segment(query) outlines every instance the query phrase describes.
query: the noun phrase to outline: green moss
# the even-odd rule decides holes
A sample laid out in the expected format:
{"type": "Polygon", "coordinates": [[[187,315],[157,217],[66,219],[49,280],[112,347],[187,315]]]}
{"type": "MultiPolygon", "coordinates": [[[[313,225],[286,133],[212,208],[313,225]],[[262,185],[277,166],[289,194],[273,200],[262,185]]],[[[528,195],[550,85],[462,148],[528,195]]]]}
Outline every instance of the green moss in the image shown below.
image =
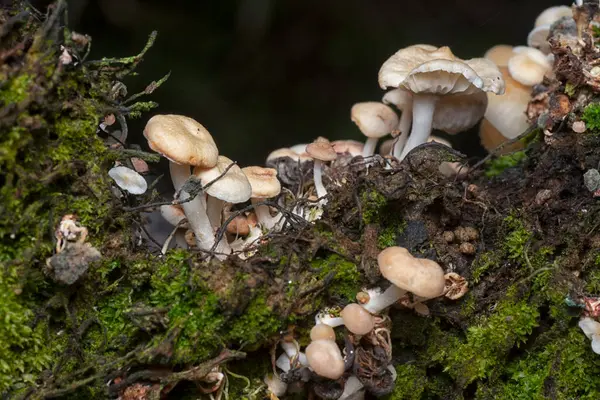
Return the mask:
{"type": "Polygon", "coordinates": [[[4,105],[17,104],[21,102],[27,98],[31,92],[31,90],[35,77],[30,74],[22,74],[16,76],[7,83],[5,83],[4,87],[0,92],[0,102],[4,104],[4,105]]]}
{"type": "Polygon", "coordinates": [[[489,162],[485,174],[489,178],[501,175],[503,171],[509,168],[515,167],[521,163],[526,157],[525,151],[518,151],[501,156],[489,162]]]}
{"type": "Polygon", "coordinates": [[[362,192],[360,197],[361,199],[361,210],[363,222],[365,224],[376,223],[380,222],[380,219],[387,204],[386,198],[381,194],[374,190],[362,192]]]}
{"type": "Polygon", "coordinates": [[[405,364],[403,365],[398,365],[395,367],[397,375],[394,391],[389,395],[384,398],[387,400],[418,400],[422,398],[427,380],[425,368],[412,364],[405,364]]]}
{"type": "Polygon", "coordinates": [[[526,247],[530,244],[533,234],[526,229],[521,219],[511,215],[504,219],[504,223],[508,231],[505,238],[503,246],[506,251],[508,258],[514,260],[524,263],[526,262],[525,255],[526,247]]]}
{"type": "Polygon", "coordinates": [[[590,103],[584,110],[581,117],[584,122],[585,122],[587,130],[590,132],[595,133],[600,129],[600,103],[590,103]]]}
{"type": "Polygon", "coordinates": [[[474,283],[478,283],[483,275],[489,272],[499,265],[500,259],[497,253],[493,252],[483,252],[478,254],[476,258],[472,264],[472,278],[474,283]]]}
{"type": "Polygon", "coordinates": [[[437,343],[445,343],[441,347],[434,350],[436,358],[441,360],[445,370],[463,387],[476,380],[489,377],[501,368],[508,353],[514,346],[518,346],[524,342],[538,324],[539,313],[537,306],[527,301],[516,302],[509,300],[505,300],[497,305],[494,311],[490,316],[482,318],[468,328],[465,339],[461,340],[454,336],[442,335],[433,340],[437,343]]]}
{"type": "Polygon", "coordinates": [[[318,280],[333,275],[333,280],[327,290],[330,295],[338,296],[348,301],[354,301],[357,292],[360,290],[360,281],[361,277],[356,264],[353,263],[335,254],[323,259],[318,258],[312,261],[311,265],[314,269],[319,271],[317,275],[318,280]]]}
{"type": "Polygon", "coordinates": [[[250,347],[259,343],[263,342],[267,339],[274,336],[282,326],[284,322],[276,316],[272,309],[266,303],[264,293],[258,293],[244,311],[244,314],[238,318],[228,331],[228,337],[234,342],[239,343],[243,343],[250,347]]]}

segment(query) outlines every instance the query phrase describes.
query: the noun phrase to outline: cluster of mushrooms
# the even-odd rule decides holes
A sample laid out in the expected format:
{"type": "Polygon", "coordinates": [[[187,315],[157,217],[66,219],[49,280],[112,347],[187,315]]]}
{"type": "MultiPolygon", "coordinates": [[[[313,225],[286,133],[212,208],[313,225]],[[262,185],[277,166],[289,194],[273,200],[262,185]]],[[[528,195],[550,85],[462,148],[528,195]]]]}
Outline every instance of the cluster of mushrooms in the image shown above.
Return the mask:
{"type": "Polygon", "coordinates": [[[282,352],[278,357],[273,353],[273,373],[266,376],[265,381],[272,396],[279,397],[287,393],[304,390],[307,383],[315,394],[324,399],[360,399],[368,392],[379,397],[394,390],[395,370],[392,364],[391,321],[386,311],[395,304],[401,304],[427,316],[428,310],[424,301],[441,296],[456,300],[467,292],[467,282],[455,273],[445,274],[440,265],[432,260],[414,257],[407,249],[400,247],[388,247],[378,254],[378,263],[381,274],[391,284],[384,290],[378,287],[360,292],[356,295],[357,302],[348,304],[341,310],[328,309],[316,315],[315,324],[310,332],[310,342],[302,353],[299,343],[291,336],[285,337],[279,342],[282,352]],[[342,326],[346,329],[338,332],[344,343],[343,352],[338,345],[335,329],[342,326]]]}
{"type": "MultiPolygon", "coordinates": [[[[343,185],[328,174],[332,168],[346,166],[354,159],[364,160],[367,166],[377,150],[378,141],[388,135],[393,138],[380,145],[379,154],[389,161],[400,162],[416,147],[433,140],[449,146],[448,142],[430,136],[433,129],[455,134],[470,129],[481,120],[480,133],[483,146],[490,150],[526,131],[532,119],[527,113],[535,87],[551,74],[553,60],[548,39],[551,28],[557,24],[574,24],[572,7],[558,6],[543,11],[536,20],[525,46],[496,45],[486,52],[483,58],[464,60],[455,56],[448,47],[417,44],[401,49],[384,62],[378,73],[379,86],[386,91],[381,102],[370,101],[358,103],[351,107],[351,119],[366,138],[364,143],[351,140],[330,141],[322,136],[311,143],[299,144],[273,151],[267,158],[265,167],[254,166],[242,168],[219,152],[214,139],[203,125],[189,117],[178,115],[156,115],[149,120],[143,132],[150,148],[168,159],[175,197],[172,203],[161,207],[161,215],[177,229],[185,229],[187,244],[221,259],[231,256],[249,257],[252,247],[268,232],[285,230],[286,212],[310,222],[319,218],[328,200],[326,183],[343,185]],[[282,193],[290,194],[294,175],[312,170],[313,182],[300,188],[293,203],[288,203],[282,193]],[[232,217],[232,207],[251,202],[253,210],[232,217]],[[226,235],[217,234],[226,222],[226,235]]],[[[292,334],[278,342],[282,354],[273,353],[273,373],[264,378],[272,399],[307,388],[323,399],[362,399],[367,392],[380,397],[394,389],[395,372],[392,364],[391,321],[386,312],[394,305],[400,304],[422,315],[429,315],[425,300],[443,296],[452,300],[462,297],[469,290],[466,280],[454,272],[446,273],[435,261],[414,257],[406,248],[390,247],[379,253],[378,262],[381,274],[390,284],[386,289],[376,288],[357,293],[356,302],[339,309],[327,309],[316,315],[314,327],[310,330],[310,342],[303,351],[292,334]]],[[[109,173],[119,187],[133,194],[143,193],[146,188],[133,170],[124,166],[115,166],[109,173]]],[[[594,351],[600,353],[600,324],[588,316],[579,324],[591,341],[594,351]]],[[[447,177],[462,173],[460,165],[445,163],[439,169],[447,177]]],[[[461,241],[461,246],[468,248],[468,241],[461,241]]]]}

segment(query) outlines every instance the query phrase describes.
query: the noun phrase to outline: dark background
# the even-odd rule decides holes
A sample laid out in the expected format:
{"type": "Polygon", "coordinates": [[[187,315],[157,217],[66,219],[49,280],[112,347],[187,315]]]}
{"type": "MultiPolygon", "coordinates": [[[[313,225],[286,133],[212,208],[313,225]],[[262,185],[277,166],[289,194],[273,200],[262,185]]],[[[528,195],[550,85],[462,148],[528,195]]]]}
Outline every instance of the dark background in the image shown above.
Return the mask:
{"type": "MultiPolygon", "coordinates": [[[[569,3],[546,0],[459,1],[307,0],[298,1],[252,0],[227,1],[161,0],[70,0],[69,20],[73,29],[93,36],[91,59],[107,56],[127,56],[139,53],[152,29],[159,31],[158,40],[138,69],[140,76],[126,80],[130,93],[142,91],[146,84],[172,71],[171,79],[150,97],[161,105],[153,113],[174,113],[192,116],[208,128],[223,154],[244,165],[264,163],[264,158],[273,149],[311,140],[320,135],[333,139],[348,138],[362,140],[362,136],[349,118],[350,107],[355,102],[381,99],[383,92],[377,85],[377,73],[381,64],[398,49],[416,43],[447,45],[461,58],[481,57],[487,48],[500,43],[523,45],[536,17],[545,7],[569,3]]],[[[458,148],[472,156],[481,154],[476,131],[451,138],[458,148]]],[[[128,142],[145,145],[141,132],[150,114],[132,123],[128,142]]]]}

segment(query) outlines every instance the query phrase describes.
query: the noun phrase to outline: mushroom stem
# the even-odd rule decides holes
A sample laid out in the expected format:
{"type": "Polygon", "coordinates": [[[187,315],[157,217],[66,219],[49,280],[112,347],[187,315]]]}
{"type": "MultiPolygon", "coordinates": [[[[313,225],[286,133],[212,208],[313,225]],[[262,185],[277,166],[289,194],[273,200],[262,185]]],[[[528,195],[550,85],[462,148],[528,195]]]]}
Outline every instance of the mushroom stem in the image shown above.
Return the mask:
{"type": "Polygon", "coordinates": [[[213,227],[217,229],[221,226],[221,222],[222,218],[221,217],[224,201],[217,198],[209,195],[207,197],[207,214],[210,222],[213,227]]]}
{"type": "Polygon", "coordinates": [[[406,107],[402,112],[398,128],[401,133],[397,139],[392,149],[391,155],[399,158],[400,155],[405,146],[406,142],[408,138],[412,122],[412,107],[406,107]]]}
{"type": "Polygon", "coordinates": [[[366,310],[373,314],[377,314],[388,307],[392,305],[396,302],[403,296],[408,292],[392,284],[383,293],[379,293],[370,290],[369,293],[370,298],[368,302],[362,305],[366,310]]]}
{"type": "Polygon", "coordinates": [[[322,175],[323,161],[316,159],[314,161],[314,166],[313,171],[314,175],[314,183],[317,196],[320,199],[326,196],[327,192],[322,182],[322,175]]]}
{"type": "Polygon", "coordinates": [[[265,204],[256,205],[265,199],[259,198],[255,198],[251,198],[251,203],[254,207],[255,212],[258,220],[261,225],[266,229],[270,230],[275,227],[281,218],[281,213],[279,213],[274,217],[271,216],[269,206],[265,204]]]}
{"type": "Polygon", "coordinates": [[[399,158],[402,161],[410,151],[421,144],[426,143],[432,129],[433,117],[437,102],[438,96],[422,94],[413,94],[412,125],[412,130],[405,146],[399,158]]]}
{"type": "MultiPolygon", "coordinates": [[[[190,227],[194,233],[198,247],[203,250],[209,250],[213,247],[215,240],[214,233],[206,211],[206,202],[205,197],[202,193],[189,201],[185,201],[190,197],[190,194],[182,190],[180,193],[180,200],[185,202],[181,203],[190,227]]],[[[169,164],[172,181],[176,192],[181,189],[191,174],[189,165],[183,165],[170,162],[169,164]]],[[[216,258],[225,259],[221,254],[216,258]]]]}
{"type": "Polygon", "coordinates": [[[370,157],[373,156],[377,144],[379,139],[376,137],[368,137],[363,148],[362,156],[366,158],[366,157],[370,157]]]}

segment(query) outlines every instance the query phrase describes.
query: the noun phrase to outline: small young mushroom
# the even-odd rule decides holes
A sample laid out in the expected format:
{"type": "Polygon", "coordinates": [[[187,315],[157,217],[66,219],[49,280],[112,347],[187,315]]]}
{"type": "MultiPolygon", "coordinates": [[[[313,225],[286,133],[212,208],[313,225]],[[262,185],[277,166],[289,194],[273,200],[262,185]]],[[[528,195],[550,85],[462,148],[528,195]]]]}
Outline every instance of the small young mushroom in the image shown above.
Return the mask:
{"type": "Polygon", "coordinates": [[[437,297],[442,295],[445,285],[444,271],[437,262],[427,259],[417,258],[411,255],[407,249],[401,247],[393,246],[385,249],[378,254],[378,262],[380,271],[384,277],[395,285],[402,289],[410,292],[425,299],[437,297]]]}
{"type": "Polygon", "coordinates": [[[582,330],[588,339],[591,339],[591,344],[593,352],[600,355],[600,323],[589,317],[585,317],[580,319],[578,325],[582,330]]]}
{"type": "Polygon", "coordinates": [[[140,195],[146,192],[147,188],[147,183],[145,179],[137,172],[127,167],[121,166],[117,166],[109,170],[108,174],[115,182],[120,188],[132,194],[136,195],[140,195]]]}
{"type": "Polygon", "coordinates": [[[277,177],[277,171],[272,168],[264,168],[256,166],[252,166],[241,169],[249,180],[252,190],[252,194],[250,199],[259,222],[265,229],[274,229],[282,219],[282,215],[279,213],[275,216],[271,216],[270,210],[268,205],[257,205],[263,200],[277,196],[281,190],[281,185],[277,177]]]}
{"type": "Polygon", "coordinates": [[[564,6],[554,6],[546,9],[539,14],[535,21],[534,28],[528,35],[527,40],[527,45],[538,49],[545,54],[549,54],[551,51],[548,41],[551,25],[555,22],[564,17],[572,18],[573,13],[570,7],[564,6]]]}
{"type": "Polygon", "coordinates": [[[363,134],[367,137],[362,154],[363,157],[368,157],[373,155],[379,138],[383,137],[391,133],[398,126],[398,118],[395,112],[388,106],[382,103],[374,102],[363,102],[354,104],[351,109],[351,119],[358,127],[363,134]]]}
{"type": "Polygon", "coordinates": [[[343,357],[339,348],[335,341],[322,339],[313,341],[306,347],[306,355],[310,368],[318,375],[328,379],[337,380],[345,373],[345,365],[343,357]]]}
{"type": "MultiPolygon", "coordinates": [[[[314,158],[314,183],[317,196],[320,199],[325,197],[327,193],[322,181],[322,170],[324,162],[332,161],[337,158],[337,154],[328,140],[324,138],[319,138],[306,147],[306,151],[310,156],[314,158]]],[[[324,204],[327,201],[323,201],[324,204]]]]}
{"type": "Polygon", "coordinates": [[[337,140],[330,143],[337,154],[350,154],[350,156],[354,157],[362,155],[364,147],[363,143],[353,140],[337,140]]]}
{"type": "Polygon", "coordinates": [[[403,159],[410,151],[427,140],[433,127],[436,113],[444,112],[444,117],[437,121],[440,129],[449,129],[455,132],[464,129],[467,125],[476,123],[483,115],[485,108],[485,92],[504,93],[504,82],[500,72],[494,63],[489,60],[481,58],[468,60],[459,59],[446,47],[434,49],[417,45],[400,50],[389,58],[382,66],[379,72],[379,83],[382,88],[400,88],[410,91],[413,96],[412,130],[405,146],[399,158],[403,159]],[[447,98],[446,103],[440,100],[447,98]]]}
{"type": "Polygon", "coordinates": [[[310,337],[311,341],[320,340],[331,340],[335,341],[335,333],[334,329],[330,326],[322,323],[318,323],[311,329],[310,333],[310,337]]]}
{"type": "Polygon", "coordinates": [[[370,314],[365,308],[360,305],[355,303],[350,303],[341,312],[340,314],[347,330],[356,335],[365,335],[373,330],[375,324],[373,315],[370,314]]]}

